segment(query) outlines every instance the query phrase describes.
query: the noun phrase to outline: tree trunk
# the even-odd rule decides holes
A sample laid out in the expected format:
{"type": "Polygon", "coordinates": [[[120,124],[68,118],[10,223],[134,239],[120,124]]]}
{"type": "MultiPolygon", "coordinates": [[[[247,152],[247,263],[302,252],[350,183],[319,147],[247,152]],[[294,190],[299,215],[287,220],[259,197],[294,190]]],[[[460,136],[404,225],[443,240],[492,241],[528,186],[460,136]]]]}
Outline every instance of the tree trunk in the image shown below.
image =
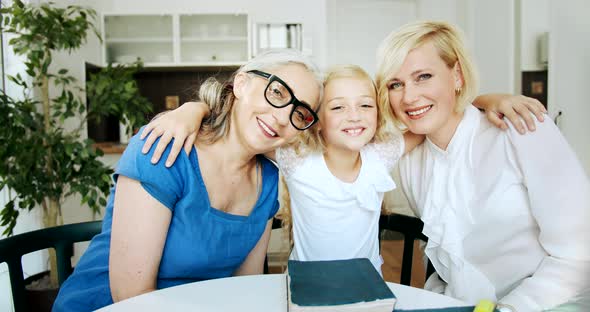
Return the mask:
{"type": "MultiPolygon", "coordinates": [[[[41,78],[41,97],[43,109],[45,133],[49,133],[52,131],[50,122],[51,114],[49,92],[49,79],[45,74],[41,78]]],[[[43,222],[45,228],[54,227],[58,225],[58,223],[62,223],[60,210],[59,199],[47,198],[49,203],[44,211],[43,222]]],[[[57,263],[57,257],[54,249],[49,249],[50,271],[50,280],[52,288],[58,288],[57,263]]],[[[52,151],[50,146],[46,145],[47,153],[46,164],[47,174],[51,176],[53,171],[52,164],[52,151]]]]}
{"type": "MultiPolygon", "coordinates": [[[[59,201],[54,199],[48,199],[49,203],[48,208],[46,212],[43,217],[43,223],[45,228],[54,227],[62,223],[60,211],[59,201]]],[[[58,288],[57,264],[56,254],[54,249],[49,249],[50,271],[50,279],[52,288],[58,288]]]]}

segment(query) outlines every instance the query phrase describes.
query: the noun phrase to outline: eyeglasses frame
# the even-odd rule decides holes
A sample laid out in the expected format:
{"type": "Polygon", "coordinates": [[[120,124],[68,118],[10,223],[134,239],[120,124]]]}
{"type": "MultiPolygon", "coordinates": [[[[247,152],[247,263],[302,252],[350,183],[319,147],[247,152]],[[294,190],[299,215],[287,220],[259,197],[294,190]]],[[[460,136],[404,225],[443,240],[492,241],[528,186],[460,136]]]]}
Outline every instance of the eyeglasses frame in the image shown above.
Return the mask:
{"type": "Polygon", "coordinates": [[[296,98],[293,92],[286,82],[285,82],[277,76],[263,71],[257,70],[250,70],[246,73],[251,73],[264,78],[268,80],[268,84],[265,88],[264,96],[268,104],[276,108],[283,108],[289,105],[293,104],[289,117],[291,124],[298,130],[303,131],[309,128],[319,121],[319,118],[316,113],[309,104],[302,102],[296,98]],[[266,91],[270,85],[273,81],[277,81],[284,86],[291,96],[291,100],[287,103],[283,105],[278,106],[274,104],[269,100],[267,96],[266,91]],[[314,119],[313,122],[304,128],[300,128],[296,126],[292,119],[292,117],[297,107],[301,106],[304,107],[310,111],[314,119]]]}

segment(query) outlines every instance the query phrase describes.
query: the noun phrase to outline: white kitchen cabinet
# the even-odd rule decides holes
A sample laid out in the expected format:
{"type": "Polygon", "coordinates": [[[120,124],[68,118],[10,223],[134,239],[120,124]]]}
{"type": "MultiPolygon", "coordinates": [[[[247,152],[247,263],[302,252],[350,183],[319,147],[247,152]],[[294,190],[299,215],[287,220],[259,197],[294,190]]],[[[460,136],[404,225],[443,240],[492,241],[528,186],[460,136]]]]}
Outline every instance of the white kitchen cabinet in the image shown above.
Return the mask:
{"type": "Polygon", "coordinates": [[[140,58],[144,63],[144,67],[187,67],[210,66],[235,66],[243,64],[249,59],[250,43],[249,37],[248,16],[244,14],[162,14],[158,15],[104,14],[103,18],[104,58],[104,65],[110,62],[119,63],[128,63],[140,58]]]}

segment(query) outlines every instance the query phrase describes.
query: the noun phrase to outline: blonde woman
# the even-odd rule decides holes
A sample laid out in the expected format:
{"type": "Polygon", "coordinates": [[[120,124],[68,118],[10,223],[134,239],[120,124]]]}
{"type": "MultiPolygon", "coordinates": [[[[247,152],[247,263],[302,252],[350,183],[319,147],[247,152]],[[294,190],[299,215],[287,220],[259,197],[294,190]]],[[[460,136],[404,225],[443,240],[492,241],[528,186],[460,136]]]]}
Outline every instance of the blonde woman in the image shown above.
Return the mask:
{"type": "Polygon", "coordinates": [[[512,125],[508,131],[499,131],[483,114],[469,104],[477,91],[477,80],[472,62],[455,27],[443,22],[419,22],[406,25],[390,34],[381,44],[378,55],[377,85],[380,99],[385,107],[390,106],[398,122],[409,131],[427,136],[424,143],[401,159],[400,168],[403,188],[415,213],[424,221],[424,234],[429,238],[425,251],[438,273],[428,279],[425,288],[474,303],[483,298],[499,301],[503,311],[539,311],[567,301],[581,291],[585,280],[590,275],[590,228],[586,225],[590,217],[590,184],[577,158],[552,121],[536,124],[536,131],[525,135],[518,134],[512,125]]]}
{"type": "Polygon", "coordinates": [[[277,195],[278,170],[266,158],[257,156],[290,142],[300,130],[306,130],[318,120],[315,111],[319,104],[322,82],[314,64],[297,51],[271,51],[255,58],[239,69],[228,82],[221,83],[210,79],[200,88],[200,97],[210,108],[209,116],[204,122],[203,134],[191,148],[190,153],[181,155],[173,166],[167,168],[162,164],[154,165],[150,164],[151,155],[141,153],[142,141],[137,135],[130,142],[119,163],[114,176],[116,183],[109,199],[103,223],[103,232],[95,237],[68,280],[63,284],[53,307],[54,311],[90,311],[130,297],[158,289],[196,281],[238,275],[262,273],[270,232],[271,220],[278,208],[277,195]]]}

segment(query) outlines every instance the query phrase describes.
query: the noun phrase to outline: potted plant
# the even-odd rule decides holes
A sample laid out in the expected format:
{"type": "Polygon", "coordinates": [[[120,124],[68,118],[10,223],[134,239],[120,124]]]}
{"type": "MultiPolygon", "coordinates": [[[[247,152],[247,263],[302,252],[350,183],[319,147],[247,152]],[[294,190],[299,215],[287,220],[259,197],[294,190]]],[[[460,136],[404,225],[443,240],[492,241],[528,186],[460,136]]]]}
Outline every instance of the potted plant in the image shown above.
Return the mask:
{"type": "MultiPolygon", "coordinates": [[[[23,96],[18,99],[7,95],[4,91],[0,92],[0,187],[10,189],[9,201],[0,209],[0,224],[7,227],[3,234],[11,235],[20,210],[43,209],[43,226],[50,227],[62,224],[61,203],[71,195],[78,194],[82,197],[81,203],[86,204],[95,213],[106,204],[106,197],[112,182],[110,176],[113,171],[99,160],[102,152],[93,148],[93,143],[90,139],[82,140],[81,136],[87,121],[113,114],[120,118],[129,121],[128,127],[136,127],[144,122],[144,117],[151,109],[146,99],[140,96],[132,74],[142,65],[136,63],[130,68],[109,65],[105,70],[93,75],[88,84],[90,101],[95,100],[98,105],[87,107],[80,95],[82,90],[67,69],[53,69],[53,54],[59,52],[72,52],[85,43],[89,31],[99,36],[95,24],[96,14],[94,10],[78,6],[56,7],[51,3],[31,5],[15,0],[11,6],[0,9],[2,31],[13,35],[8,43],[15,53],[25,57],[24,63],[29,80],[19,75],[6,77],[23,90],[23,96]],[[65,126],[66,120],[80,120],[78,127],[65,126]]],[[[55,254],[50,252],[51,285],[57,288],[56,263],[55,254]]]]}

